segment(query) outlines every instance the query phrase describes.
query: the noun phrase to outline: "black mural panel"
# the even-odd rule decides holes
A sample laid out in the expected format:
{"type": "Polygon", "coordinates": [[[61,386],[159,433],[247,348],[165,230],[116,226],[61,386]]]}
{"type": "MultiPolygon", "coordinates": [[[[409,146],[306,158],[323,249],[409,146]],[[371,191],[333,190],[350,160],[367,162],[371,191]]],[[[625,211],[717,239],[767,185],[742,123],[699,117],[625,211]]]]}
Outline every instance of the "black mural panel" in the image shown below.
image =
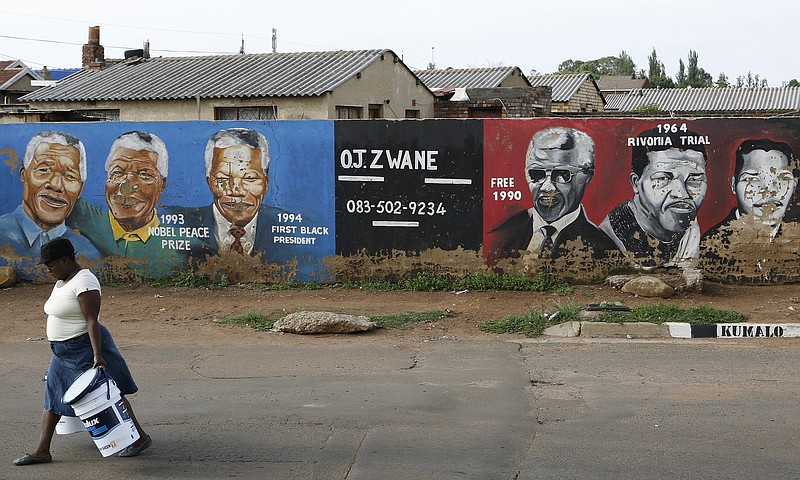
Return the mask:
{"type": "Polygon", "coordinates": [[[479,250],[482,239],[483,128],[480,120],[368,121],[340,121],[335,124],[336,190],[336,254],[347,255],[365,251],[371,254],[390,252],[395,249],[416,252],[434,248],[479,250]]]}

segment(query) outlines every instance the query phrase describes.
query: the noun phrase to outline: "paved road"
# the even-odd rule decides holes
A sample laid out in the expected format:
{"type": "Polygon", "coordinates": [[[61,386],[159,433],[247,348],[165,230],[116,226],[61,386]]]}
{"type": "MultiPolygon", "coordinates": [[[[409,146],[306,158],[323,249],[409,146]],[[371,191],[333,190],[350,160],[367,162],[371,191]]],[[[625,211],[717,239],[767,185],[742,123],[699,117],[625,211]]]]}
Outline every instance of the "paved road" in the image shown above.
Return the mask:
{"type": "Polygon", "coordinates": [[[270,345],[197,349],[189,346],[169,349],[140,345],[122,348],[142,390],[130,400],[155,441],[152,448],[136,459],[102,458],[86,434],[55,437],[52,464],[16,468],[9,461],[32,447],[37,436],[47,345],[43,342],[3,345],[0,375],[3,390],[0,415],[3,460],[0,464],[0,479],[83,478],[134,479],[382,479],[739,478],[800,478],[798,443],[799,341],[657,341],[568,339],[524,342],[436,340],[415,347],[359,342],[357,335],[350,344],[331,346],[322,338],[297,346],[270,345]]]}

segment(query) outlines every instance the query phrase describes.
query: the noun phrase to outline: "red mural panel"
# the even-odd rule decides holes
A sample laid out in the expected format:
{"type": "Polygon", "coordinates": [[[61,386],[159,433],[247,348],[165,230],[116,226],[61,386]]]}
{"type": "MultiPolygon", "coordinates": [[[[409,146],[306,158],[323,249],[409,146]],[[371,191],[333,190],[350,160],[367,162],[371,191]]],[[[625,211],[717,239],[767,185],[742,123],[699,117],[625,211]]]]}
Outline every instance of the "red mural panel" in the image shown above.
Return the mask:
{"type": "MultiPolygon", "coordinates": [[[[534,216],[534,225],[550,222],[544,210],[561,208],[562,212],[569,209],[560,203],[568,194],[542,199],[537,195],[540,207],[535,209],[533,191],[554,185],[581,182],[583,196],[576,200],[582,205],[586,220],[599,227],[614,209],[634,197],[634,185],[641,175],[632,179],[634,147],[638,144],[663,142],[666,137],[692,145],[687,150],[697,148],[705,161],[696,166],[697,172],[682,184],[683,188],[691,190],[693,183],[706,194],[695,196],[695,206],[689,201],[664,209],[663,216],[686,216],[682,224],[684,228],[691,221],[695,233],[688,257],[698,257],[700,237],[728,217],[737,207],[737,196],[730,186],[736,164],[736,152],[746,140],[766,139],[787,144],[791,152],[799,152],[800,123],[792,119],[649,119],[615,118],[590,119],[544,118],[525,120],[484,120],[484,253],[489,265],[506,256],[500,247],[509,231],[507,227],[515,217],[534,216]],[[534,135],[541,131],[561,132],[559,143],[574,142],[577,146],[585,136],[575,131],[587,134],[594,147],[593,171],[588,168],[593,165],[572,163],[567,172],[558,168],[558,161],[545,148],[531,154],[535,158],[526,167],[526,153],[534,135]],[[650,140],[636,138],[649,130],[650,140]]],[[[794,184],[790,180],[792,203],[797,203],[794,187],[797,183],[796,154],[790,152],[789,171],[794,167],[794,184]]],[[[617,239],[618,244],[627,244],[627,238],[617,239]]],[[[606,230],[612,231],[610,218],[606,230]]],[[[685,166],[692,163],[681,160],[685,166]]],[[[528,230],[529,221],[523,228],[528,230]]]]}

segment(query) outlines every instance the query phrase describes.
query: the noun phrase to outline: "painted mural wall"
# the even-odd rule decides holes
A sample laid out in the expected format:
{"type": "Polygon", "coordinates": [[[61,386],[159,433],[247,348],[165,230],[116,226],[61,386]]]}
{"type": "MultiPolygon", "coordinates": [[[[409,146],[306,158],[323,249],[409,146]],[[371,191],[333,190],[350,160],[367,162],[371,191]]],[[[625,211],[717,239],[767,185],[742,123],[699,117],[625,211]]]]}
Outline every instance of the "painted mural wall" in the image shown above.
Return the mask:
{"type": "Polygon", "coordinates": [[[800,119],[542,119],[522,120],[185,122],[0,125],[0,264],[13,266],[23,279],[47,279],[46,269],[37,263],[39,247],[49,239],[62,235],[72,240],[83,263],[106,279],[129,280],[163,277],[189,270],[244,282],[339,281],[354,277],[403,275],[420,271],[461,274],[479,271],[529,273],[544,271],[579,280],[598,280],[615,271],[696,264],[711,278],[744,283],[775,283],[800,281],[797,179],[800,119]]]}

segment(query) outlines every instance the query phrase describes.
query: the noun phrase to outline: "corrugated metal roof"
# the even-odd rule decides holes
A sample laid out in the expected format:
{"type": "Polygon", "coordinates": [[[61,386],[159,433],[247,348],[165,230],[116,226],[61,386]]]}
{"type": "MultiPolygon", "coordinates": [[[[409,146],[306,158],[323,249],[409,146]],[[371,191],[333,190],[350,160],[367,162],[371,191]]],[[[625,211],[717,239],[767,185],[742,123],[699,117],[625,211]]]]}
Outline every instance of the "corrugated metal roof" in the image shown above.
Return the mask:
{"type": "Polygon", "coordinates": [[[709,87],[702,88],[636,89],[627,94],[617,94],[607,95],[606,110],[634,111],[643,107],[654,105],[661,111],[670,112],[713,111],[762,111],[795,110],[800,109],[800,87],[738,88],[734,87],[722,88],[709,87]]]}
{"type": "Polygon", "coordinates": [[[645,88],[649,86],[649,81],[645,78],[633,78],[630,76],[615,76],[608,75],[600,77],[596,82],[601,91],[616,90],[631,90],[639,88],[645,88]]]}
{"type": "Polygon", "coordinates": [[[434,90],[450,87],[459,88],[492,88],[499,87],[505,79],[515,74],[517,74],[525,78],[519,67],[489,67],[485,68],[478,68],[456,69],[451,68],[439,70],[418,70],[413,72],[429,89],[434,90]]]}
{"type": "Polygon", "coordinates": [[[599,94],[599,89],[590,74],[553,74],[549,75],[543,75],[528,77],[532,86],[550,86],[552,90],[552,102],[568,102],[586,81],[591,81],[597,89],[599,94]]]}
{"type": "Polygon", "coordinates": [[[315,96],[331,91],[372,63],[381,59],[390,49],[373,50],[278,53],[183,57],[164,57],[126,61],[100,71],[83,70],[64,79],[53,86],[42,88],[25,96],[25,101],[145,100],[163,99],[210,98],[234,97],[315,96]]]}

